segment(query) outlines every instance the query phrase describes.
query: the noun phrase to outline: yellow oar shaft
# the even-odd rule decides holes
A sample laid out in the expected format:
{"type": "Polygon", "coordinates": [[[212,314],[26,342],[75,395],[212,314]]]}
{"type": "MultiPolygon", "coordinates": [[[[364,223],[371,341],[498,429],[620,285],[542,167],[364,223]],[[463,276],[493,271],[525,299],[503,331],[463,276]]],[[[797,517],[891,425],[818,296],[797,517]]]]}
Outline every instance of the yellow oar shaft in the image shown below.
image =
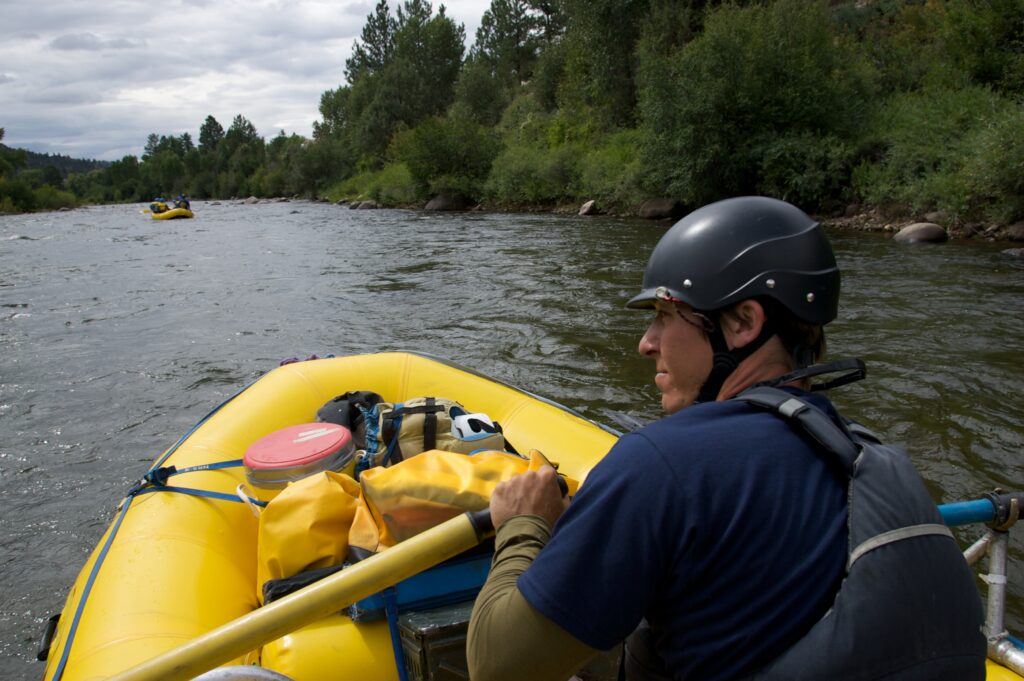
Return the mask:
{"type": "Polygon", "coordinates": [[[234,659],[307,624],[337,612],[343,608],[477,545],[483,538],[470,514],[463,514],[344,569],[281,599],[215,629],[193,640],[113,677],[110,681],[161,681],[186,680],[234,659]]]}

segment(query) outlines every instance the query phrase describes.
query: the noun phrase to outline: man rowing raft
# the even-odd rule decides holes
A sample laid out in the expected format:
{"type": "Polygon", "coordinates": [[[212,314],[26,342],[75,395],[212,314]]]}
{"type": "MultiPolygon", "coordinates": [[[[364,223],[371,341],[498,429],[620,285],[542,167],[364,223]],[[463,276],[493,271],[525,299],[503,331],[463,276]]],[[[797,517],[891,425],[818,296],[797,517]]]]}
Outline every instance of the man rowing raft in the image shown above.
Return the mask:
{"type": "Polygon", "coordinates": [[[654,314],[638,348],[652,362],[665,418],[624,436],[592,471],[571,504],[560,496],[553,469],[524,474],[496,488],[491,503],[497,547],[488,582],[477,600],[469,631],[468,654],[473,681],[520,679],[564,681],[600,651],[613,649],[625,639],[623,675],[632,681],[647,679],[882,679],[983,680],[986,648],[981,604],[968,567],[906,455],[841,417],[827,398],[811,389],[810,377],[858,364],[815,365],[825,350],[824,325],[837,317],[841,278],[827,236],[815,221],[791,204],[762,196],[719,201],[691,213],[667,231],[650,256],[641,291],[627,305],[654,314]]]}

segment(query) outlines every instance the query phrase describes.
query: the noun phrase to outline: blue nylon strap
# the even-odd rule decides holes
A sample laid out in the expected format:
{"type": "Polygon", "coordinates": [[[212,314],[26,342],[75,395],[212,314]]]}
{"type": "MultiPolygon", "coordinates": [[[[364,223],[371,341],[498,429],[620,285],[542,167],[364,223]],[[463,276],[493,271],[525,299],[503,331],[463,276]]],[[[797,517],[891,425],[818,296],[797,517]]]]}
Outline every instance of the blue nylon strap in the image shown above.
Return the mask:
{"type": "Polygon", "coordinates": [[[390,443],[388,444],[385,455],[381,461],[380,465],[387,466],[390,462],[394,450],[398,442],[402,419],[404,417],[400,416],[393,421],[394,427],[394,433],[390,443]]]}
{"type": "Polygon", "coordinates": [[[125,499],[121,510],[114,524],[109,533],[108,537],[94,563],[81,595],[65,639],[61,657],[53,675],[52,681],[59,681],[65,668],[80,619],[85,607],[92,587],[107,554],[132,501],[131,497],[125,499]]]}
{"type": "MultiPolygon", "coordinates": [[[[82,592],[80,599],[64,642],[61,658],[52,677],[52,681],[60,681],[68,659],[78,625],[93,585],[122,522],[131,504],[133,497],[139,494],[157,490],[158,488],[141,489],[139,485],[128,492],[117,517],[109,532],[107,540],[98,554],[82,592]]],[[[151,471],[161,468],[163,463],[203,424],[228,403],[250,387],[251,383],[237,391],[209,412],[164,453],[157,463],[152,466],[151,471]]],[[[241,503],[241,499],[236,496],[231,497],[218,493],[196,494],[196,496],[207,496],[218,495],[214,498],[229,498],[233,501],[241,503]]],[[[161,488],[170,491],[180,491],[184,493],[199,492],[199,490],[183,491],[187,488],[165,488],[161,488]]],[[[212,465],[224,469],[234,462],[223,462],[212,465]]],[[[256,505],[265,506],[265,502],[252,500],[256,505]]],[[[210,468],[192,467],[197,470],[210,468]]]]}
{"type": "MultiPolygon", "coordinates": [[[[188,495],[242,503],[242,500],[236,495],[225,493],[192,488],[172,486],[158,486],[154,487],[147,487],[134,492],[134,496],[155,492],[172,492],[186,494],[188,495]]],[[[265,507],[268,502],[264,502],[259,500],[250,498],[250,502],[261,507],[265,507]]]]}
{"type": "Polygon", "coordinates": [[[217,470],[235,467],[239,467],[243,465],[243,459],[235,459],[207,464],[203,464],[177,470],[174,474],[180,474],[198,471],[211,470],[217,470]]]}
{"type": "Polygon", "coordinates": [[[193,466],[182,469],[178,469],[174,466],[154,468],[148,471],[143,477],[143,481],[147,482],[154,485],[165,485],[168,478],[177,475],[193,472],[211,470],[218,470],[242,466],[244,460],[240,459],[231,460],[193,466]]]}
{"type": "Polygon", "coordinates": [[[390,587],[381,592],[384,603],[386,616],[388,624],[399,681],[409,681],[403,653],[398,622],[398,610],[396,588],[390,587]]]}

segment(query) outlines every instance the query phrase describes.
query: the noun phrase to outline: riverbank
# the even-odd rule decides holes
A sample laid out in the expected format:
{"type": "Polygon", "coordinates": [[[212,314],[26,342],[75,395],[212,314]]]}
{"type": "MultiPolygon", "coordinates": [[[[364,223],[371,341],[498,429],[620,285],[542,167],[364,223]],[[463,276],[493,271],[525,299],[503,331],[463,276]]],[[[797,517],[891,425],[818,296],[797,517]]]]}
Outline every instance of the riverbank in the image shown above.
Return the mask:
{"type": "MultiPolygon", "coordinates": [[[[1024,243],[1024,221],[1006,225],[964,222],[937,210],[919,215],[903,207],[862,206],[854,204],[847,207],[842,215],[814,215],[823,224],[830,227],[860,231],[896,234],[909,225],[934,225],[942,230],[950,241],[975,240],[1017,242],[1024,243]]],[[[372,200],[351,200],[343,199],[333,202],[342,207],[353,209],[393,208],[535,214],[551,213],[568,215],[577,214],[583,217],[600,215],[614,217],[632,217],[650,220],[673,221],[686,213],[670,200],[649,201],[626,211],[603,207],[593,200],[580,205],[564,204],[555,206],[529,205],[494,207],[483,203],[472,205],[458,203],[440,202],[436,199],[426,204],[392,205],[382,204],[372,200]],[[651,203],[659,204],[652,208],[651,203]]],[[[272,202],[280,199],[265,199],[272,202]]]]}
{"type": "Polygon", "coordinates": [[[823,216],[819,218],[823,224],[832,227],[870,232],[897,233],[911,224],[932,224],[942,228],[951,240],[980,240],[991,241],[1024,242],[1024,221],[1008,225],[962,222],[951,218],[942,212],[931,212],[917,216],[904,211],[896,212],[889,212],[879,207],[869,207],[851,206],[843,216],[823,216]]]}
{"type": "MultiPolygon", "coordinates": [[[[855,205],[847,207],[842,215],[813,215],[823,224],[832,228],[893,234],[912,224],[932,224],[943,229],[950,241],[982,240],[991,242],[1024,243],[1024,222],[1002,225],[973,222],[963,222],[938,211],[917,215],[905,208],[855,205]]],[[[335,201],[327,198],[307,199],[316,203],[331,203],[346,209],[386,209],[391,208],[462,212],[486,212],[508,214],[559,214],[566,215],[624,217],[669,222],[682,215],[668,210],[658,213],[645,213],[642,205],[629,210],[606,209],[590,201],[580,206],[571,203],[552,206],[539,205],[495,206],[484,204],[466,204],[457,208],[445,207],[439,208],[426,204],[387,204],[369,200],[364,201],[343,199],[335,201]]],[[[262,198],[251,196],[246,198],[214,199],[204,200],[210,204],[257,205],[307,200],[299,197],[270,197],[262,198]]],[[[33,211],[38,212],[66,212],[74,208],[63,207],[52,211],[33,211]]],[[[1024,258],[1024,248],[1012,248],[1016,251],[1024,258]]],[[[0,215],[16,215],[19,213],[0,213],[0,215]]],[[[89,208],[88,204],[76,208],[89,208]]]]}

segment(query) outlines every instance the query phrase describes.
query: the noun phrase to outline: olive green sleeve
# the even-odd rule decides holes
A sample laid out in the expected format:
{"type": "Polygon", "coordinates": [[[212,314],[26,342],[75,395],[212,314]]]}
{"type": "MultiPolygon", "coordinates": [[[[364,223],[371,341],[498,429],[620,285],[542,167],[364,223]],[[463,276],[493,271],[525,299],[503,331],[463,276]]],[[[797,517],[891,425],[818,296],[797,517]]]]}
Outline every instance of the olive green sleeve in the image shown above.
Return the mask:
{"type": "Polygon", "coordinates": [[[495,553],[488,578],[475,603],[468,632],[467,648],[470,676],[474,681],[520,681],[527,678],[533,681],[565,681],[599,652],[580,641],[531,606],[516,587],[516,579],[531,563],[550,537],[550,529],[545,521],[537,516],[516,516],[504,522],[497,532],[495,553]]]}

